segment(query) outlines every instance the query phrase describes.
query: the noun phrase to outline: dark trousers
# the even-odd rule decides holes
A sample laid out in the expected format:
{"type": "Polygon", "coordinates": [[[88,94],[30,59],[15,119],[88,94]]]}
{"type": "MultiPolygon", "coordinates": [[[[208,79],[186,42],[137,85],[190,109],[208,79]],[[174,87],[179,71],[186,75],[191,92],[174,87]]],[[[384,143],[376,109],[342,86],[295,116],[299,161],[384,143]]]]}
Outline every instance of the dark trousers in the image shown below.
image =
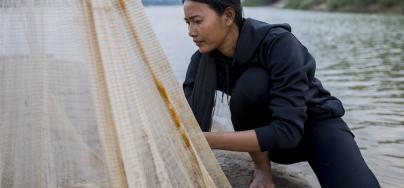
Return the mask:
{"type": "MultiPolygon", "coordinates": [[[[297,147],[293,149],[283,150],[269,150],[268,153],[270,161],[283,164],[289,164],[304,161],[308,161],[316,175],[322,187],[361,188],[380,187],[378,181],[365,162],[350,130],[344,121],[340,118],[331,118],[312,120],[310,116],[305,124],[304,136],[297,147]]],[[[248,130],[269,124],[270,120],[269,100],[268,93],[271,87],[270,76],[266,70],[261,68],[251,68],[246,70],[235,84],[230,102],[231,117],[234,128],[237,131],[248,130]]]]}

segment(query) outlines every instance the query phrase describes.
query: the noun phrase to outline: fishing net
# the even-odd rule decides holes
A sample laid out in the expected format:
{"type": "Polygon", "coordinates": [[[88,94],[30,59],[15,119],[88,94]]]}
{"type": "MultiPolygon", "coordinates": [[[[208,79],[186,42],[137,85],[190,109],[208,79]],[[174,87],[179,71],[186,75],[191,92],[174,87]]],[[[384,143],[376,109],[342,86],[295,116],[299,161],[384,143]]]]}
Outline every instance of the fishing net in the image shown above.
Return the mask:
{"type": "Polygon", "coordinates": [[[146,17],[141,2],[137,0],[0,0],[0,187],[172,187],[226,187],[230,186],[201,132],[146,17]]]}

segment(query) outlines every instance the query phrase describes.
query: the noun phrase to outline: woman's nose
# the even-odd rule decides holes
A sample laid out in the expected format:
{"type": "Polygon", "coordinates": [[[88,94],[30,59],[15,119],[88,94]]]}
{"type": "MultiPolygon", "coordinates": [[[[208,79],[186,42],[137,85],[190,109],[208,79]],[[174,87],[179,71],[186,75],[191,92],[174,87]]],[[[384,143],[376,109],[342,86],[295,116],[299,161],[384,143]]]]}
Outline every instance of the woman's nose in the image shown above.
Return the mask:
{"type": "Polygon", "coordinates": [[[195,29],[193,29],[195,28],[190,25],[188,28],[188,35],[191,37],[196,37],[197,35],[197,33],[195,29]]]}

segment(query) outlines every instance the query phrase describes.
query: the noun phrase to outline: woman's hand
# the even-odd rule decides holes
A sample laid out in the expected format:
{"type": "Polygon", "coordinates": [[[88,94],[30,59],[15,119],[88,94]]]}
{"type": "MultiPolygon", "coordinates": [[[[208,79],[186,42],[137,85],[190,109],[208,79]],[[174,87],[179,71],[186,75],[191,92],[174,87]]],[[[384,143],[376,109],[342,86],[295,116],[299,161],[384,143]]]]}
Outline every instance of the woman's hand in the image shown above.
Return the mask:
{"type": "Polygon", "coordinates": [[[230,132],[204,132],[204,135],[208,143],[212,149],[216,149],[227,150],[245,152],[253,152],[260,151],[260,148],[256,134],[254,130],[248,130],[250,131],[230,132]]]}
{"type": "Polygon", "coordinates": [[[249,152],[255,164],[255,168],[253,181],[250,185],[250,188],[276,188],[272,180],[271,166],[269,161],[267,152],[260,152],[260,149],[256,135],[254,130],[248,130],[250,131],[230,132],[204,132],[204,135],[208,143],[212,149],[232,150],[233,151],[249,152]]]}
{"type": "Polygon", "coordinates": [[[271,170],[270,167],[268,168],[256,168],[254,172],[254,175],[253,180],[249,187],[250,188],[275,188],[275,184],[273,183],[271,170]]]}

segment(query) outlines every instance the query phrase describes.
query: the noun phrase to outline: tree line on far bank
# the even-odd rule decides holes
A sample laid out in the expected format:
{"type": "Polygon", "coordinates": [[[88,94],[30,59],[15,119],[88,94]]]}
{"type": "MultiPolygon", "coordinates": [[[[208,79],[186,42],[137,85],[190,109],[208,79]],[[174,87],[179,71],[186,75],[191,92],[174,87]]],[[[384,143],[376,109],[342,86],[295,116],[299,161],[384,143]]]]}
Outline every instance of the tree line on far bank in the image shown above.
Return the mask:
{"type": "Polygon", "coordinates": [[[244,0],[244,4],[249,5],[262,5],[275,3],[283,1],[285,8],[302,9],[315,9],[337,11],[362,12],[381,12],[404,13],[404,0],[244,0]]]}

